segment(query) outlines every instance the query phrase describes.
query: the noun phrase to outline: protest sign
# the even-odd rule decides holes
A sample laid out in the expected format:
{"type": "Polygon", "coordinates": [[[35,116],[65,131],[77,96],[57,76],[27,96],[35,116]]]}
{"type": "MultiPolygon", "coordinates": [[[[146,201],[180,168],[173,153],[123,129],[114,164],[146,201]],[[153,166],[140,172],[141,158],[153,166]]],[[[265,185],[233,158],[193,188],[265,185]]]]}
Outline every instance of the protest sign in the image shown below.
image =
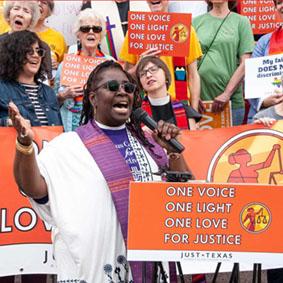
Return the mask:
{"type": "Polygon", "coordinates": [[[202,129],[206,129],[221,128],[228,127],[232,126],[232,119],[231,102],[227,103],[225,106],[223,111],[217,113],[213,113],[212,111],[212,107],[213,101],[202,101],[203,104],[205,108],[205,112],[202,114],[202,118],[199,123],[199,128],[202,129]]]}
{"type": "Polygon", "coordinates": [[[254,34],[265,34],[273,31],[281,25],[281,20],[275,8],[273,0],[241,0],[239,6],[239,12],[240,14],[248,17],[251,23],[252,28],[254,34]]]}
{"type": "MultiPolygon", "coordinates": [[[[233,182],[246,183],[244,188],[248,188],[248,183],[261,184],[268,184],[261,188],[266,190],[273,185],[283,185],[282,149],[283,147],[283,121],[279,121],[270,128],[258,125],[248,125],[235,127],[198,131],[183,131],[180,142],[185,146],[184,156],[197,180],[206,180],[209,182],[220,183],[227,187],[224,183],[233,182]]],[[[254,253],[233,251],[231,252],[215,250],[209,250],[207,255],[197,250],[192,251],[187,247],[181,261],[184,273],[214,272],[218,261],[222,261],[221,271],[231,271],[234,262],[241,262],[241,270],[253,270],[253,263],[264,263],[263,268],[269,268],[277,266],[282,263],[282,256],[280,253],[256,252],[254,253]],[[205,260],[204,262],[196,261],[197,257],[205,260]],[[253,256],[254,262],[249,259],[250,255],[253,256]]],[[[151,257],[161,255],[161,250],[151,250],[151,257]]],[[[166,256],[176,256],[176,250],[166,250],[166,256]]],[[[249,190],[249,198],[253,198],[249,203],[258,202],[253,197],[255,195],[253,191],[249,190]]],[[[134,256],[138,255],[144,259],[146,258],[142,251],[134,250],[134,256]]],[[[140,199],[138,209],[147,205],[140,199]]],[[[150,208],[146,208],[148,214],[152,216],[154,212],[150,208]]],[[[159,194],[157,199],[162,201],[163,195],[159,194]]],[[[255,210],[260,210],[262,207],[254,206],[255,210]]],[[[180,260],[180,253],[178,255],[175,260],[180,260]]],[[[188,228],[189,233],[192,228],[188,228]]],[[[275,190],[279,190],[277,186],[275,190]]],[[[242,233],[250,233],[246,231],[242,233]]]]}
{"type": "Polygon", "coordinates": [[[283,54],[277,54],[279,55],[274,55],[256,58],[250,58],[245,61],[245,99],[258,98],[264,98],[273,94],[278,93],[282,93],[282,84],[281,79],[283,72],[283,54]]]}
{"type": "Polygon", "coordinates": [[[283,258],[283,245],[282,240],[283,232],[281,228],[283,213],[281,209],[281,200],[283,196],[283,187],[240,184],[187,183],[186,183],[131,183],[130,196],[128,242],[128,260],[182,261],[186,260],[207,261],[208,265],[214,261],[262,263],[269,267],[281,267],[283,258]],[[270,253],[275,256],[273,261],[264,255],[270,253]]]}
{"type": "MultiPolygon", "coordinates": [[[[15,150],[16,131],[12,128],[0,128],[0,139],[1,143],[0,150],[1,159],[0,168],[1,175],[0,182],[1,193],[0,202],[0,213],[1,217],[0,226],[0,258],[5,260],[0,260],[0,276],[37,273],[48,273],[52,274],[56,273],[55,262],[53,256],[50,234],[51,227],[40,219],[32,208],[28,200],[24,195],[20,193],[13,176],[13,165],[15,150]]],[[[34,146],[37,153],[54,137],[63,131],[61,127],[34,127],[35,138],[34,139],[34,146]]]]}
{"type": "Polygon", "coordinates": [[[129,40],[129,53],[138,55],[151,48],[156,48],[161,51],[161,55],[183,57],[187,56],[189,48],[191,20],[191,14],[173,13],[133,12],[129,12],[128,34],[129,40]]]}
{"type": "Polygon", "coordinates": [[[95,67],[105,61],[105,58],[93,57],[84,56],[75,54],[65,54],[64,59],[62,63],[62,70],[60,78],[60,84],[64,86],[78,85],[82,85],[83,86],[86,82],[89,76],[89,75],[95,67]]]}

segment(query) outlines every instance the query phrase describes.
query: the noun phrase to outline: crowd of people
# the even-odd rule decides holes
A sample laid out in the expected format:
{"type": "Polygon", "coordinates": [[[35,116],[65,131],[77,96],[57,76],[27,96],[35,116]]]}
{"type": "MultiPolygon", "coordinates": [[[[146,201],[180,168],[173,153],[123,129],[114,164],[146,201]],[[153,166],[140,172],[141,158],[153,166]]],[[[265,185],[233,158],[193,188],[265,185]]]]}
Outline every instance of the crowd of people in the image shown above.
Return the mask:
{"type": "MultiPolygon", "coordinates": [[[[182,155],[166,141],[180,136],[182,129],[198,130],[199,123],[205,110],[203,101],[212,101],[212,111],[220,114],[231,101],[232,126],[255,122],[269,126],[276,120],[283,120],[283,95],[281,90],[265,98],[245,101],[243,91],[245,72],[245,59],[283,53],[283,32],[281,27],[255,42],[250,22],[247,18],[235,12],[236,1],[218,0],[208,0],[204,3],[206,12],[193,18],[190,34],[190,46],[185,57],[162,56],[160,50],[152,48],[139,55],[130,54],[128,49],[127,14],[131,4],[126,0],[109,1],[118,11],[121,32],[116,38],[119,47],[112,55],[102,48],[108,26],[102,10],[107,9],[94,1],[82,1],[81,10],[73,22],[73,32],[78,42],[68,48],[63,34],[46,25],[46,19],[53,13],[56,2],[52,0],[26,1],[14,1],[6,0],[2,10],[6,25],[0,36],[0,127],[12,126],[17,132],[16,151],[14,171],[17,184],[29,198],[34,208],[42,218],[53,226],[54,251],[58,272],[58,282],[110,282],[141,282],[143,263],[126,261],[128,200],[129,182],[133,180],[141,182],[161,180],[154,172],[166,170],[191,172],[182,155]],[[94,66],[85,85],[65,85],[61,81],[64,56],[67,52],[78,56],[104,59],[102,64],[94,66]],[[62,125],[65,133],[54,139],[36,158],[33,148],[33,126],[48,126],[62,125]],[[157,123],[157,128],[153,131],[142,125],[133,114],[141,106],[157,123]],[[124,267],[114,272],[116,266],[122,262],[124,267]],[[63,177],[68,171],[68,179],[63,177]]],[[[152,12],[170,12],[169,0],[147,0],[147,9],[152,12]]],[[[164,270],[171,283],[177,282],[175,264],[164,263],[164,270]]],[[[24,283],[46,283],[46,277],[42,275],[28,275],[21,278],[24,283]]],[[[146,263],[146,274],[148,282],[162,269],[155,272],[153,263],[146,263]]],[[[268,274],[270,283],[283,282],[281,271],[268,274]]],[[[274,0],[275,7],[283,21],[283,0],[274,0]]],[[[0,283],[14,283],[14,276],[0,278],[0,283]]],[[[205,277],[201,275],[194,277],[195,282],[205,282],[205,277]]]]}

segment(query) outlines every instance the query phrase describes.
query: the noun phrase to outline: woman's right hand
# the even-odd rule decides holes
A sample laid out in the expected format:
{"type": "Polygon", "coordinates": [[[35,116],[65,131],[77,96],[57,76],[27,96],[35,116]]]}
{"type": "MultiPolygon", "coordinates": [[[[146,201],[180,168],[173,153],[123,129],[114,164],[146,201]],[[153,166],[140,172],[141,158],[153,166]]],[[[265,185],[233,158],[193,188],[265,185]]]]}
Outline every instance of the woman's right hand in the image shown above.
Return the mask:
{"type": "Polygon", "coordinates": [[[263,100],[262,105],[265,108],[267,108],[280,103],[283,102],[283,93],[281,92],[274,92],[273,94],[267,97],[263,100]]]}
{"type": "Polygon", "coordinates": [[[59,102],[63,103],[65,100],[70,98],[74,99],[74,98],[79,96],[83,96],[83,86],[81,85],[75,85],[71,86],[66,86],[63,91],[59,91],[58,95],[57,95],[59,102]]]}
{"type": "Polygon", "coordinates": [[[267,127],[271,127],[276,121],[277,120],[272,118],[266,117],[262,117],[264,118],[260,118],[254,121],[254,124],[262,124],[267,127]]]}
{"type": "Polygon", "coordinates": [[[8,106],[9,119],[10,118],[11,119],[13,126],[16,130],[18,135],[17,138],[20,143],[27,146],[31,144],[33,140],[34,136],[34,134],[32,130],[30,122],[22,117],[16,105],[12,102],[10,102],[8,106]]]}

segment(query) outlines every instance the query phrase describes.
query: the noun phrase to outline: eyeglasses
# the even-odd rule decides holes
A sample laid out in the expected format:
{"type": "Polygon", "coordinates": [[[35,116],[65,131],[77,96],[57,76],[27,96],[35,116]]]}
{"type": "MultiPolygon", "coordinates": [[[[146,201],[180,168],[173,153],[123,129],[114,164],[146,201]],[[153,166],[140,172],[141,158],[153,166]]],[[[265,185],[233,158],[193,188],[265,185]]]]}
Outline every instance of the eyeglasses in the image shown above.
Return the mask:
{"type": "Polygon", "coordinates": [[[80,31],[84,33],[88,33],[92,30],[94,33],[98,33],[102,32],[102,28],[101,26],[97,26],[93,25],[95,26],[81,26],[79,29],[80,31]]]}
{"type": "Polygon", "coordinates": [[[27,53],[28,55],[33,56],[35,52],[39,57],[44,57],[46,53],[46,50],[42,48],[37,48],[33,49],[30,49],[27,53]]]}
{"type": "Polygon", "coordinates": [[[94,92],[100,88],[103,87],[107,89],[112,92],[117,92],[120,88],[121,87],[123,88],[125,92],[129,94],[133,94],[136,89],[136,85],[132,83],[128,82],[121,82],[121,83],[116,80],[110,80],[94,89],[93,92],[94,92]]]}
{"type": "Polygon", "coordinates": [[[147,75],[147,71],[148,72],[151,74],[155,74],[159,69],[159,67],[157,66],[153,66],[151,67],[150,67],[141,71],[139,75],[140,75],[140,79],[141,78],[147,75]]]}

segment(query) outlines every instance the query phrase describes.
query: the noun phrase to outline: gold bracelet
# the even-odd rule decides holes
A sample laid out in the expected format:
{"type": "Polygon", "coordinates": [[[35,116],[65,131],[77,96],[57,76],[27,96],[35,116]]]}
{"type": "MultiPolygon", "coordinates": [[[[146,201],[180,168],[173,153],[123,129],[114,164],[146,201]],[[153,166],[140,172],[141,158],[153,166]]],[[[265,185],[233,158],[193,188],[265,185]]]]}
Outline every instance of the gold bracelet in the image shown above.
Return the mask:
{"type": "Polygon", "coordinates": [[[32,154],[34,150],[32,142],[31,144],[27,146],[22,144],[17,140],[19,139],[16,139],[16,147],[17,151],[18,151],[23,154],[26,155],[30,155],[32,154]]]}
{"type": "Polygon", "coordinates": [[[180,153],[172,152],[168,154],[169,159],[174,160],[178,160],[180,158],[181,154],[180,153]]]}

